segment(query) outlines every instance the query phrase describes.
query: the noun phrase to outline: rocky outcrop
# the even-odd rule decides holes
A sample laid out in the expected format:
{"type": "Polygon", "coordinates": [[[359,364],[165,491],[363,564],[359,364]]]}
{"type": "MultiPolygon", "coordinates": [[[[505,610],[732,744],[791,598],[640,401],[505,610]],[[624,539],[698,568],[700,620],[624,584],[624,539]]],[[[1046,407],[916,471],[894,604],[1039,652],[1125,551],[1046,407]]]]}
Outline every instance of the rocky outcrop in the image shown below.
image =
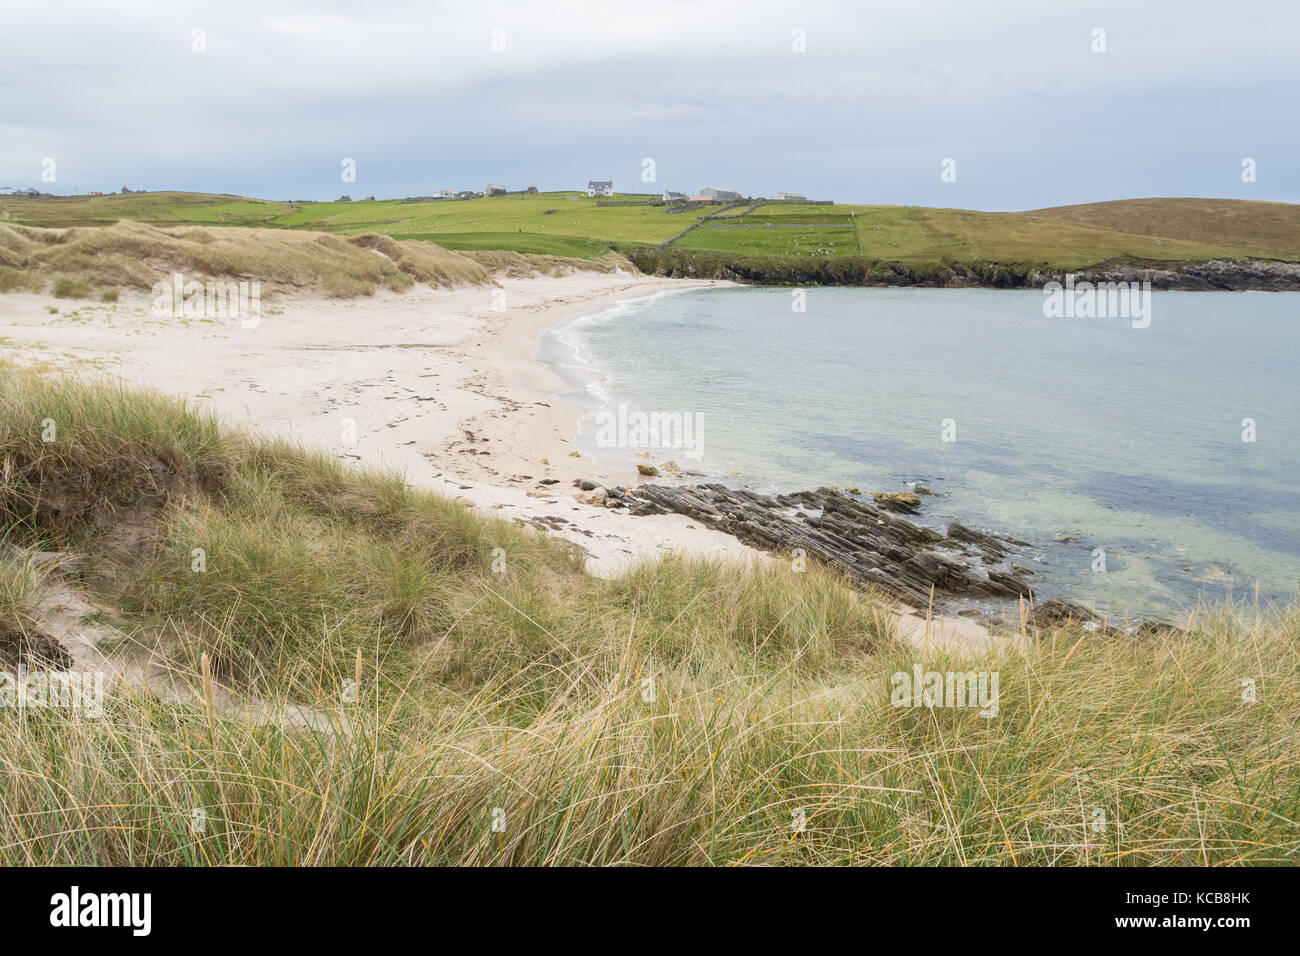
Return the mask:
{"type": "Polygon", "coordinates": [[[678,486],[647,484],[632,490],[610,489],[611,503],[621,503],[635,515],[681,513],[757,548],[790,554],[799,552],[839,568],[859,583],[879,588],[914,606],[926,607],[933,585],[936,602],[941,605],[949,598],[1005,598],[1032,597],[1031,587],[1006,559],[1018,546],[1008,539],[983,534],[978,541],[952,536],[913,523],[883,509],[828,488],[774,496],[713,484],[678,486]]]}
{"type": "MultiPolygon", "coordinates": [[[[1208,261],[1151,265],[1113,265],[1074,273],[1076,283],[1084,281],[1095,283],[1114,282],[1150,282],[1153,289],[1196,291],[1300,291],[1300,264],[1257,260],[1212,260],[1208,261]]],[[[1033,272],[1026,277],[1026,287],[1039,288],[1051,281],[1064,281],[1064,275],[1033,272]]]]}
{"type": "Polygon", "coordinates": [[[1114,627],[1086,607],[1058,598],[1050,598],[1032,609],[1025,618],[1026,626],[1036,631],[1043,631],[1072,624],[1081,625],[1083,629],[1103,636],[1174,637],[1186,637],[1186,632],[1172,625],[1154,620],[1141,620],[1122,627],[1114,627]]]}
{"type": "MultiPolygon", "coordinates": [[[[1041,288],[1048,282],[1064,280],[1064,273],[1044,270],[1031,264],[975,262],[952,262],[914,267],[902,263],[856,256],[809,259],[737,256],[713,251],[630,247],[622,251],[643,273],[675,277],[724,279],[755,284],[1015,288],[1041,288]]],[[[1300,291],[1300,263],[1248,259],[1131,263],[1102,263],[1073,272],[1077,282],[1149,282],[1156,290],[1300,291]]]]}
{"type": "Polygon", "coordinates": [[[732,536],[753,547],[794,556],[800,552],[839,569],[859,584],[879,589],[918,609],[929,605],[933,586],[935,609],[980,617],[986,613],[970,605],[970,599],[1026,600],[1025,629],[1035,635],[1073,624],[1102,637],[1185,637],[1179,627],[1147,618],[1118,628],[1084,606],[1055,597],[1036,604],[1033,588],[1026,579],[1034,573],[1014,560],[1031,544],[1008,536],[976,530],[952,521],[944,533],[911,522],[889,511],[832,488],[771,496],[714,483],[672,486],[648,483],[632,489],[621,486],[599,487],[593,479],[573,482],[583,490],[576,497],[579,502],[641,515],[679,513],[732,536]]]}
{"type": "Polygon", "coordinates": [[[900,513],[916,513],[920,505],[920,498],[918,494],[911,492],[873,492],[872,497],[876,505],[882,509],[900,513]]]}

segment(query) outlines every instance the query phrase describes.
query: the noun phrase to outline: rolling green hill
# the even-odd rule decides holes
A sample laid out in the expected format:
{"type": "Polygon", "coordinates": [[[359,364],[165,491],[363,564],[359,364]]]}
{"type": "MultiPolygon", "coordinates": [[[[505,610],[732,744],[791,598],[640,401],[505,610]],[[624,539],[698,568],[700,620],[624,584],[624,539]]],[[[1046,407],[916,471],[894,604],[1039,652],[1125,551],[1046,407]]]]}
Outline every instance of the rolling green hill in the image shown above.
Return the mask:
{"type": "Polygon", "coordinates": [[[668,205],[630,194],[601,201],[573,191],[444,201],[378,200],[339,202],[284,202],[191,193],[168,192],[96,197],[0,199],[0,221],[37,226],[104,226],[126,219],[163,227],[186,225],[251,226],[331,232],[350,237],[366,233],[430,241],[452,250],[501,250],[592,259],[613,248],[641,264],[671,251],[675,261],[698,264],[700,272],[755,262],[796,277],[810,267],[834,273],[838,263],[862,273],[892,263],[923,273],[955,264],[1043,271],[1077,270],[1112,263],[1174,264],[1219,259],[1300,260],[1300,205],[1209,199],[1141,199],[1060,207],[1013,213],[906,206],[743,202],[732,205],[668,205]]]}

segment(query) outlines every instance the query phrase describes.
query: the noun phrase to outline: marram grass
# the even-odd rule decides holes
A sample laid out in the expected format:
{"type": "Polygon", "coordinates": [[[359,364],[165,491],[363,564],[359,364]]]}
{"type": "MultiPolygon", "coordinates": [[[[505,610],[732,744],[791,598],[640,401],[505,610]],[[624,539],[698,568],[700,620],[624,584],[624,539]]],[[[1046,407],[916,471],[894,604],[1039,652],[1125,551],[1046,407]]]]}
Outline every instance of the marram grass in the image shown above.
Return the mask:
{"type": "Polygon", "coordinates": [[[142,393],[0,368],[0,508],[9,555],[0,566],[0,616],[40,625],[38,548],[80,554],[75,582],[121,632],[119,653],[150,655],[174,693],[137,688],[112,694],[101,718],[53,709],[0,707],[0,861],[13,864],[530,865],[756,865],[789,864],[1008,865],[1294,864],[1300,811],[1300,611],[1246,605],[1204,608],[1189,617],[1187,638],[1111,640],[1068,629],[1044,635],[1028,647],[964,659],[922,658],[895,639],[886,604],[825,569],[798,574],[773,561],[743,567],[674,557],[644,563],[612,582],[587,576],[568,546],[409,487],[396,477],[350,470],[320,455],[226,431],[177,402],[142,393]],[[891,674],[923,670],[998,671],[998,716],[971,709],[890,706],[891,674]],[[42,420],[66,421],[54,443],[41,441],[42,420]],[[194,548],[205,551],[205,571],[193,571],[194,548]]]}

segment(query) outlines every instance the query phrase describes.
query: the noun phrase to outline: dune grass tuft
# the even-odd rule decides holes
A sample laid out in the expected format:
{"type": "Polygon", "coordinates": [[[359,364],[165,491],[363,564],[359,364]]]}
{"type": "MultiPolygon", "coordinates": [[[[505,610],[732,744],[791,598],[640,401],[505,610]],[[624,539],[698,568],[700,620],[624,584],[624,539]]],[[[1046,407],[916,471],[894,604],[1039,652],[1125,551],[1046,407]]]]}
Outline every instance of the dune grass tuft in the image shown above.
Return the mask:
{"type": "Polygon", "coordinates": [[[159,227],[124,220],[111,225],[53,229],[0,223],[0,291],[51,291],[56,297],[97,298],[120,288],[144,291],[180,272],[188,281],[220,278],[263,282],[266,293],[312,289],[333,296],[371,295],[380,286],[401,291],[417,281],[434,286],[477,285],[493,283],[487,268],[469,258],[422,240],[397,241],[378,236],[347,240],[331,234],[291,230],[209,226],[159,227]]]}

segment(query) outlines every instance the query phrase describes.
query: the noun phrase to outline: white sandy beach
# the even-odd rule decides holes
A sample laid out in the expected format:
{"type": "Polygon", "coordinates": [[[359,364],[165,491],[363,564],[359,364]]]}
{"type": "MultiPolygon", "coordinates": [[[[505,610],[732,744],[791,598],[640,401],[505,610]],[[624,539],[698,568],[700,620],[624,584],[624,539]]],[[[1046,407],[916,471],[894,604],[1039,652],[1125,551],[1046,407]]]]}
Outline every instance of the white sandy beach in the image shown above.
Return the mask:
{"type": "MultiPolygon", "coordinates": [[[[585,549],[589,571],[602,575],[617,574],[638,558],[671,552],[753,560],[761,553],[681,515],[635,517],[575,500],[575,479],[586,476],[607,484],[634,485],[638,476],[602,468],[574,447],[578,410],[552,398],[563,385],[550,369],[533,358],[541,332],[565,319],[614,301],[673,288],[722,284],[622,274],[576,273],[560,277],[500,278],[504,299],[496,288],[429,289],[343,300],[299,295],[264,301],[257,327],[245,329],[237,319],[156,318],[150,314],[150,297],[134,292],[115,304],[79,302],[27,294],[0,295],[0,360],[114,377],[189,398],[212,409],[226,423],[328,449],[348,462],[399,470],[411,484],[463,499],[467,506],[562,536],[585,549]]],[[[989,640],[984,628],[960,617],[935,620],[929,640],[946,645],[980,646],[989,640]]],[[[913,641],[924,641],[924,619],[905,614],[900,627],[913,641]]]]}
{"type": "Polygon", "coordinates": [[[238,319],[153,318],[148,297],[134,292],[113,305],[29,295],[0,296],[0,359],[111,376],[189,398],[214,410],[223,421],[263,434],[284,436],[331,450],[348,461],[402,471],[410,483],[462,498],[487,513],[545,527],[584,547],[593,573],[615,574],[636,557],[669,551],[732,556],[755,553],[734,539],[676,515],[635,518],[574,500],[576,478],[587,475],[605,483],[634,484],[637,475],[611,472],[575,452],[578,410],[550,398],[562,384],[546,366],[532,359],[540,333],[547,327],[579,313],[620,299],[693,283],[624,274],[575,273],[564,277],[500,278],[504,297],[494,288],[417,289],[348,300],[301,295],[264,301],[258,326],[244,329],[238,319]]]}

